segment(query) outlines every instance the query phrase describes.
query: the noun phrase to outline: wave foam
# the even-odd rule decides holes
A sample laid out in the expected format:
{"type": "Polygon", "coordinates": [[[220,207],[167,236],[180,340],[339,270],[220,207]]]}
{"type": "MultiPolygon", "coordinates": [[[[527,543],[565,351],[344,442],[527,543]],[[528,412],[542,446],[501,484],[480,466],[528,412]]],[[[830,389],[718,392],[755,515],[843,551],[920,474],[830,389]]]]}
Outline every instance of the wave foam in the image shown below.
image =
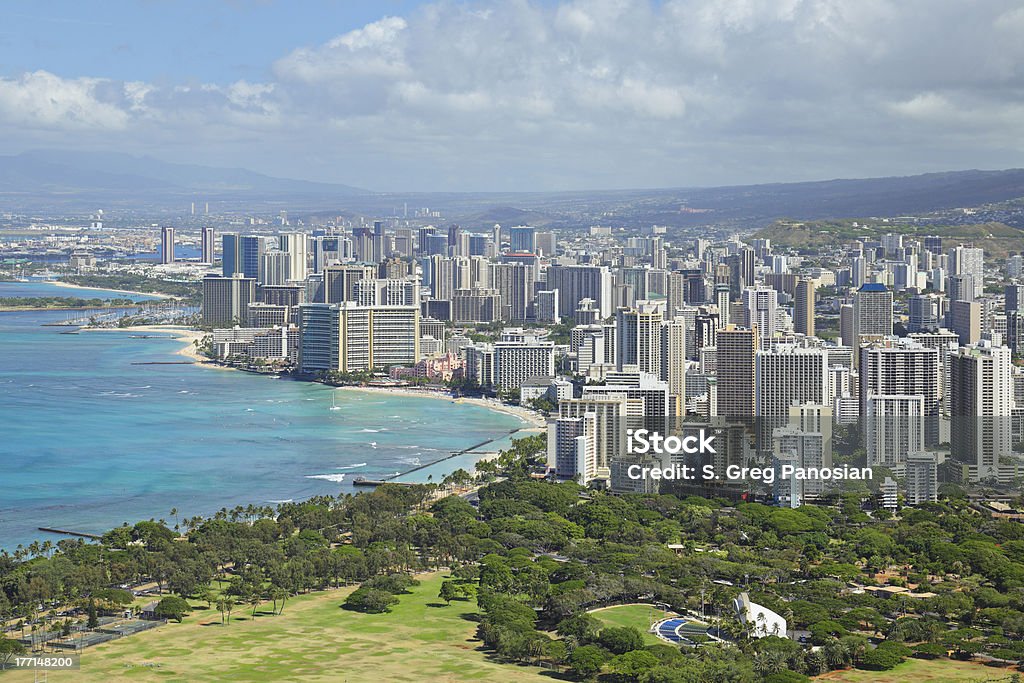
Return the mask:
{"type": "Polygon", "coordinates": [[[305,479],[306,478],[315,479],[319,479],[333,482],[340,483],[344,480],[346,475],[343,473],[332,473],[330,474],[326,474],[306,475],[305,479]]]}

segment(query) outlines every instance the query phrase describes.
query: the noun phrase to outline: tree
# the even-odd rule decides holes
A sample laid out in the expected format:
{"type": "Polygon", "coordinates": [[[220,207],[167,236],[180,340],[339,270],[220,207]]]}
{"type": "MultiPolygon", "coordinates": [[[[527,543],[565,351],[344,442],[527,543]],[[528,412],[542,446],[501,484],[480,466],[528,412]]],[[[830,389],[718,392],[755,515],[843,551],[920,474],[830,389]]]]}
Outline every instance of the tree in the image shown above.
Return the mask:
{"type": "Polygon", "coordinates": [[[361,587],[348,596],[343,606],[346,609],[359,612],[376,614],[390,612],[392,606],[398,603],[399,599],[390,593],[374,588],[361,587]]]}
{"type": "Polygon", "coordinates": [[[449,606],[451,601],[459,596],[461,592],[453,581],[445,580],[440,587],[439,598],[444,600],[449,606]]]}
{"type": "Polygon", "coordinates": [[[598,638],[599,643],[614,654],[620,655],[625,653],[643,648],[643,637],[639,630],[633,627],[608,627],[601,631],[598,638]]]}
{"type": "Polygon", "coordinates": [[[97,628],[99,624],[97,610],[95,600],[90,598],[87,609],[87,627],[91,629],[97,628]]]}
{"type": "Polygon", "coordinates": [[[659,660],[655,655],[645,650],[634,650],[615,657],[611,662],[611,667],[614,672],[630,680],[637,680],[659,665],[659,660]]]}
{"type": "Polygon", "coordinates": [[[26,650],[25,646],[16,640],[6,638],[0,634],[0,664],[8,664],[14,656],[24,654],[26,650]]]}
{"type": "Polygon", "coordinates": [[[572,671],[580,678],[588,679],[593,677],[600,672],[603,666],[608,661],[609,657],[608,652],[599,646],[591,645],[587,645],[576,648],[569,656],[568,663],[572,671]]]}
{"type": "Polygon", "coordinates": [[[193,610],[186,600],[180,597],[171,595],[162,598],[155,608],[155,612],[156,616],[166,619],[172,619],[179,623],[183,620],[184,616],[193,610]]]}

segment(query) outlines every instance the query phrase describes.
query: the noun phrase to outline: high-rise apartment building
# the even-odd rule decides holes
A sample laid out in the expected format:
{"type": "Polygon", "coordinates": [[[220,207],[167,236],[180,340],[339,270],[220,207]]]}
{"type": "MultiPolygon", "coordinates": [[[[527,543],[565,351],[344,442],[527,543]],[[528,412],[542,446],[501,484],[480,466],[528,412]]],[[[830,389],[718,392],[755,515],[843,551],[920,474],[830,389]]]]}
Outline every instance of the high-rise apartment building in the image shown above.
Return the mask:
{"type": "Polygon", "coordinates": [[[213,227],[203,227],[201,233],[201,261],[206,264],[213,264],[215,261],[215,231],[213,227]]]}
{"type": "Polygon", "coordinates": [[[600,319],[608,318],[613,314],[612,275],[606,266],[571,265],[569,266],[553,265],[547,269],[547,280],[546,289],[559,289],[559,312],[561,316],[572,317],[582,299],[592,299],[600,319]]]}
{"type": "Polygon", "coordinates": [[[885,285],[877,283],[868,283],[863,285],[856,291],[853,308],[853,334],[855,338],[854,347],[859,346],[865,338],[891,336],[893,331],[893,294],[885,285]]]}
{"type": "Polygon", "coordinates": [[[223,277],[209,276],[203,279],[203,293],[202,316],[204,324],[215,326],[232,326],[238,324],[244,324],[247,318],[249,304],[256,301],[256,280],[236,274],[232,277],[223,277]]]}
{"type": "Polygon", "coordinates": [[[175,250],[175,229],[172,227],[161,227],[161,264],[169,264],[174,263],[175,259],[174,248],[175,250]]]}
{"type": "Polygon", "coordinates": [[[950,378],[951,454],[953,458],[967,467],[970,478],[976,481],[999,475],[1000,458],[1011,451],[1011,417],[1013,405],[1013,386],[1011,374],[1010,350],[1005,347],[996,347],[986,341],[969,348],[961,348],[950,355],[950,378]]]}
{"type": "Polygon", "coordinates": [[[865,417],[865,437],[868,466],[883,466],[894,470],[898,473],[902,472],[908,453],[922,450],[924,446],[924,397],[919,395],[889,395],[875,394],[867,397],[865,403],[867,410],[865,417]]]}
{"type": "Polygon", "coordinates": [[[811,336],[815,336],[815,309],[816,297],[814,280],[803,278],[798,281],[794,301],[794,329],[797,333],[811,336]]]}
{"type": "Polygon", "coordinates": [[[308,272],[307,237],[304,233],[281,233],[279,237],[280,250],[287,254],[286,280],[294,281],[305,280],[308,272]]]}
{"type": "Polygon", "coordinates": [[[756,331],[731,325],[717,332],[717,415],[728,419],[753,417],[755,413],[755,357],[757,346],[756,331]]]}
{"type": "Polygon", "coordinates": [[[415,306],[365,306],[350,301],[338,304],[303,304],[300,308],[302,336],[300,355],[300,369],[307,373],[331,370],[345,372],[364,371],[399,366],[415,365],[419,360],[419,308],[415,306]]]}
{"type": "Polygon", "coordinates": [[[951,274],[956,275],[971,275],[973,286],[972,299],[982,296],[984,292],[984,252],[982,248],[975,248],[961,245],[952,249],[949,254],[951,274]]]}
{"type": "Polygon", "coordinates": [[[761,287],[748,287],[742,291],[741,299],[747,327],[757,330],[759,340],[771,339],[776,331],[776,326],[778,303],[777,292],[773,289],[761,287]]]}
{"type": "Polygon", "coordinates": [[[886,340],[860,349],[860,360],[859,367],[860,413],[862,417],[869,415],[868,400],[874,396],[919,396],[922,400],[922,414],[925,436],[922,446],[937,444],[939,436],[939,419],[943,382],[943,365],[939,349],[908,340],[892,341],[886,340]]]}

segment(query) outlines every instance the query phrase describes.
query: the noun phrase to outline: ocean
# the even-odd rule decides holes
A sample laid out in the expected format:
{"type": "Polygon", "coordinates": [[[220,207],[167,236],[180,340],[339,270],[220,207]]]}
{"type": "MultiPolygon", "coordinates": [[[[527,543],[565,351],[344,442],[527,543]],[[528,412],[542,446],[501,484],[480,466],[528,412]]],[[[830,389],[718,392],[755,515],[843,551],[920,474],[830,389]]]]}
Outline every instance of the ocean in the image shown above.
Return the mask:
{"type": "MultiPolygon", "coordinates": [[[[406,471],[487,440],[501,437],[497,447],[507,444],[509,431],[526,426],[519,418],[477,406],[426,398],[350,391],[234,371],[177,364],[142,364],[184,360],[176,354],[182,343],[169,338],[135,338],[126,332],[91,332],[60,334],[70,328],[40,326],[68,318],[64,311],[0,312],[0,549],[60,537],[39,532],[37,527],[52,527],[97,534],[124,522],[163,518],[172,526],[183,518],[251,504],[260,505],[353,491],[353,477],[379,478],[406,471]]],[[[44,296],[125,297],[117,293],[57,287],[46,283],[0,283],[0,296],[44,296]]],[[[461,456],[402,478],[407,481],[439,480],[446,472],[471,465],[472,457],[461,456]]]]}

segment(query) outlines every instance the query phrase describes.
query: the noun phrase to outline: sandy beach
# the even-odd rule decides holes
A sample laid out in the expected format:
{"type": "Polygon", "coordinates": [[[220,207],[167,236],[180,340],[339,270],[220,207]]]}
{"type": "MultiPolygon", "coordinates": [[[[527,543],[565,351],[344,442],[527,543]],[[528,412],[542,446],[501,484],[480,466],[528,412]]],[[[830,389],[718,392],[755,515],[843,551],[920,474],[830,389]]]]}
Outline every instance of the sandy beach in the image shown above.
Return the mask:
{"type": "Polygon", "coordinates": [[[494,399],[463,397],[456,398],[447,393],[431,390],[419,390],[402,387],[389,388],[381,387],[337,387],[341,390],[374,393],[393,394],[445,400],[454,403],[474,404],[492,410],[512,415],[522,420],[533,428],[541,429],[546,427],[546,419],[537,412],[518,406],[506,405],[494,399]]]}
{"type": "Polygon", "coordinates": [[[165,299],[172,298],[170,295],[157,293],[105,288],[103,287],[95,287],[83,286],[57,280],[52,281],[48,281],[48,283],[58,287],[67,288],[72,288],[108,292],[113,292],[143,296],[156,299],[165,299]]]}
{"type": "Polygon", "coordinates": [[[231,369],[212,362],[209,358],[199,353],[195,345],[195,341],[201,341],[208,333],[193,329],[185,326],[175,325],[138,325],[126,327],[82,327],[81,332],[125,332],[139,334],[149,334],[156,333],[171,334],[175,340],[183,342],[183,347],[176,352],[177,355],[193,360],[198,364],[208,367],[231,369]]]}

